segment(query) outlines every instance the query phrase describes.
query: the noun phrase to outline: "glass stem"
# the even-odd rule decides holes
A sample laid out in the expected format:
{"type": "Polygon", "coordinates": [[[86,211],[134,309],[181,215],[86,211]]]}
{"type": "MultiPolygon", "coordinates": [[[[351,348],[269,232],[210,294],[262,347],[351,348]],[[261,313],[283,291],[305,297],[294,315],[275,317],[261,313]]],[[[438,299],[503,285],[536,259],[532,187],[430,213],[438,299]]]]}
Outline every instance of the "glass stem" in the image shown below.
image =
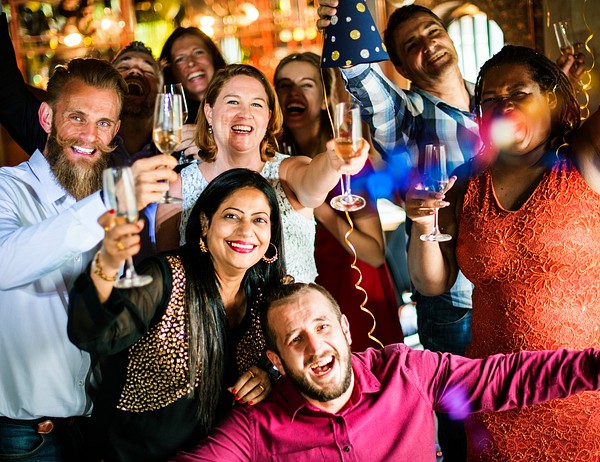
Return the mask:
{"type": "Polygon", "coordinates": [[[344,174],[344,178],[342,194],[347,198],[349,199],[351,195],[351,189],[350,185],[351,175],[349,174],[344,174]],[[345,186],[344,184],[345,181],[345,186]]]}
{"type": "Polygon", "coordinates": [[[127,258],[127,265],[125,271],[125,278],[127,279],[131,279],[136,276],[137,276],[137,274],[134,267],[133,260],[131,256],[130,256],[128,257],[127,258]]]}
{"type": "Polygon", "coordinates": [[[440,232],[438,226],[438,213],[439,209],[437,208],[435,208],[434,215],[434,222],[433,229],[431,234],[434,235],[440,234],[440,232]]]}

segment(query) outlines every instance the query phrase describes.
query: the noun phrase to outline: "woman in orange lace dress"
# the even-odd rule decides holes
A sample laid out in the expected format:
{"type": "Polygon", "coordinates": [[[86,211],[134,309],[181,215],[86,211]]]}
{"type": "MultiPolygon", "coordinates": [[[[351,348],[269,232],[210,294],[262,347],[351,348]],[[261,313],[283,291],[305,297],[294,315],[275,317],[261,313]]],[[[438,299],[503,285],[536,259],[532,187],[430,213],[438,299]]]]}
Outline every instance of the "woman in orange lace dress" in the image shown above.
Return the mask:
{"type": "MultiPolygon", "coordinates": [[[[471,357],[482,357],[501,352],[565,348],[578,349],[600,345],[600,116],[597,112],[579,129],[579,109],[573,90],[564,74],[548,59],[528,48],[507,46],[482,67],[476,88],[476,103],[479,109],[481,134],[485,147],[481,154],[458,169],[445,195],[412,190],[407,199],[408,214],[415,220],[415,233],[430,231],[432,206],[442,206],[440,223],[453,237],[452,241],[441,244],[412,240],[408,255],[411,275],[419,291],[432,295],[449,287],[459,267],[474,284],[472,342],[467,352],[471,357]]],[[[469,427],[469,460],[516,461],[600,461],[600,393],[585,393],[579,396],[535,406],[523,410],[472,416],[469,427]]]]}

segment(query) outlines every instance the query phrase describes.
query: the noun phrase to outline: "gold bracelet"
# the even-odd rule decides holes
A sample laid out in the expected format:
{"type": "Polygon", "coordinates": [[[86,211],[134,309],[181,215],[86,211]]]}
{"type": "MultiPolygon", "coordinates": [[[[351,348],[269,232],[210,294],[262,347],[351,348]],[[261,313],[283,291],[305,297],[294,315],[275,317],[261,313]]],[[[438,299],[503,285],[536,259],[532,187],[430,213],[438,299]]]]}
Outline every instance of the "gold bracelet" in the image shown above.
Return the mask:
{"type": "Polygon", "coordinates": [[[103,271],[102,267],[100,263],[100,249],[96,254],[94,258],[94,268],[93,272],[98,276],[105,281],[110,282],[115,282],[117,278],[118,274],[118,272],[113,276],[107,276],[103,271]]]}

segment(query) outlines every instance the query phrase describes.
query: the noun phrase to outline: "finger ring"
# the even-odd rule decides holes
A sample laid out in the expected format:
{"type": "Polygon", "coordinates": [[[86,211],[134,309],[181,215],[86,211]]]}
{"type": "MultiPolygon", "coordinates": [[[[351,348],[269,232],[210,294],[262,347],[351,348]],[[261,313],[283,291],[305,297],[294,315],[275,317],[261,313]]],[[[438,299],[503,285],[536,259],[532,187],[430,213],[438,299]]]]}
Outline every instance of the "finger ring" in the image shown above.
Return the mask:
{"type": "Polygon", "coordinates": [[[118,249],[122,251],[126,249],[125,248],[123,244],[120,240],[118,240],[116,245],[118,249]]]}
{"type": "Polygon", "coordinates": [[[264,393],[265,389],[263,386],[259,384],[258,386],[261,390],[262,393],[263,391],[264,393]]]}
{"type": "Polygon", "coordinates": [[[254,378],[255,377],[254,373],[250,370],[248,370],[249,375],[250,373],[251,378],[254,378]]]}

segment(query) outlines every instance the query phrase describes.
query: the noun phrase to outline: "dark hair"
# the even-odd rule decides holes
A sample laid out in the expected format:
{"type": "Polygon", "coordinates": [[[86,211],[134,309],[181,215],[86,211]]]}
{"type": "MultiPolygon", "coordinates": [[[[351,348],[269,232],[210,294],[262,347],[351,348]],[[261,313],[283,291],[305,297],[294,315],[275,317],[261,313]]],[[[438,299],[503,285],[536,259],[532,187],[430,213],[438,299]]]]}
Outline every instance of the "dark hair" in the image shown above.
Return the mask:
{"type": "Polygon", "coordinates": [[[165,84],[179,83],[175,78],[170,67],[173,63],[172,48],[176,40],[185,36],[192,36],[198,38],[206,48],[210,54],[215,72],[227,65],[221,52],[211,38],[199,29],[195,27],[177,27],[166,40],[163,46],[160,56],[160,61],[164,63],[165,67],[163,70],[165,84]]]}
{"type": "Polygon", "coordinates": [[[528,47],[510,45],[506,45],[483,65],[480,70],[475,87],[475,105],[477,114],[481,114],[481,101],[483,82],[488,71],[504,65],[523,65],[528,69],[530,78],[537,83],[543,92],[554,92],[557,98],[557,106],[556,115],[552,121],[552,137],[554,142],[561,142],[566,134],[580,126],[580,111],[574,90],[569,80],[556,64],[545,56],[528,47]]]}
{"type": "Polygon", "coordinates": [[[126,46],[127,47],[122,48],[112,60],[113,65],[116,65],[119,60],[123,59],[124,54],[133,53],[140,53],[145,54],[149,57],[148,61],[155,69],[158,78],[161,74],[161,66],[158,61],[154,57],[151,48],[150,48],[140,41],[133,41],[126,46]]]}
{"type": "Polygon", "coordinates": [[[247,271],[240,286],[245,292],[249,310],[250,303],[261,300],[268,290],[277,286],[285,275],[285,270],[282,240],[282,226],[276,193],[268,181],[259,174],[251,170],[236,168],[224,172],[211,181],[201,194],[191,212],[186,229],[186,243],[179,252],[187,274],[186,297],[189,314],[190,336],[189,347],[190,369],[190,377],[198,377],[198,385],[195,392],[199,399],[199,407],[200,427],[204,434],[215,424],[218,417],[226,366],[227,350],[227,320],[219,289],[219,283],[210,253],[201,252],[198,244],[203,232],[202,216],[206,218],[209,224],[220,205],[235,192],[243,188],[254,188],[264,193],[270,206],[271,218],[271,243],[278,249],[279,257],[274,263],[268,264],[262,259],[247,271]]]}
{"type": "Polygon", "coordinates": [[[154,61],[156,61],[153,55],[152,50],[141,41],[133,41],[120,50],[114,58],[112,62],[115,63],[123,54],[131,52],[143,53],[148,55],[154,61]]]}
{"type": "Polygon", "coordinates": [[[271,112],[271,116],[263,139],[260,148],[261,160],[266,161],[273,158],[277,150],[277,138],[282,131],[283,117],[275,91],[273,87],[262,72],[253,66],[245,64],[230,64],[216,72],[207,88],[199,108],[197,119],[195,135],[195,141],[200,149],[199,155],[203,161],[212,162],[216,159],[217,149],[213,136],[209,131],[209,125],[204,112],[204,107],[207,103],[210,107],[214,107],[215,102],[224,86],[228,81],[237,76],[248,76],[260,81],[266,93],[268,101],[268,107],[271,112]]]}
{"type": "Polygon", "coordinates": [[[402,65],[398,52],[395,45],[394,36],[395,32],[399,25],[409,20],[414,16],[421,13],[429,15],[445,29],[446,29],[440,18],[428,8],[420,5],[412,4],[398,8],[390,15],[384,34],[383,41],[391,61],[396,66],[402,65]]]}
{"type": "Polygon", "coordinates": [[[101,89],[114,90],[118,98],[120,111],[124,97],[128,91],[126,83],[120,74],[109,62],[93,58],[77,58],[72,60],[66,65],[57,66],[47,85],[46,101],[54,111],[56,104],[61,97],[66,85],[73,80],[78,80],[89,86],[101,89]]]}
{"type": "Polygon", "coordinates": [[[276,342],[276,336],[274,332],[271,328],[268,321],[268,314],[269,310],[287,303],[291,300],[297,298],[302,294],[310,290],[314,290],[322,294],[329,303],[331,309],[335,315],[338,322],[342,317],[342,313],[338,303],[330,293],[325,288],[318,284],[314,283],[293,283],[289,284],[280,284],[271,292],[267,299],[266,307],[261,314],[261,323],[263,334],[265,338],[266,348],[279,354],[276,342]]]}
{"type": "MultiPolygon", "coordinates": [[[[332,68],[321,68],[321,60],[320,56],[312,52],[300,52],[293,53],[283,58],[276,67],[274,75],[274,84],[276,89],[280,78],[279,74],[284,66],[292,62],[305,62],[311,64],[317,69],[322,80],[329,106],[334,108],[337,101],[337,87],[335,70],[332,68]]],[[[321,111],[320,129],[326,133],[326,138],[329,139],[333,137],[333,132],[329,121],[329,117],[326,109],[321,111]]],[[[304,154],[296,151],[298,151],[294,138],[284,123],[283,126],[283,132],[281,139],[284,144],[291,147],[294,154],[304,154]]]]}

